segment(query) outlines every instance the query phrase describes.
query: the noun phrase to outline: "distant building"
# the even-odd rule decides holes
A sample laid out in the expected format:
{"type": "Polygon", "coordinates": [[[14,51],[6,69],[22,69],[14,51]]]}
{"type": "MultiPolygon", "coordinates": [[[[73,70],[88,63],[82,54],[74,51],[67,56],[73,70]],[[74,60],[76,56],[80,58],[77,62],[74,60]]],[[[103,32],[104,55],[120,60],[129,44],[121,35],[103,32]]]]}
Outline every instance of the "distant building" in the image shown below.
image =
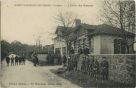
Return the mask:
{"type": "Polygon", "coordinates": [[[46,45],[44,46],[42,51],[47,53],[52,52],[54,52],[54,44],[50,44],[52,45],[46,45]]]}
{"type": "Polygon", "coordinates": [[[65,38],[62,36],[65,36],[66,32],[66,29],[64,27],[60,26],[58,26],[55,33],[57,36],[58,37],[54,38],[54,53],[58,53],[62,55],[66,54],[65,55],[67,54],[67,46],[65,38]]]}
{"type": "MultiPolygon", "coordinates": [[[[61,26],[58,26],[56,32],[57,36],[54,40],[54,52],[60,52],[61,54],[62,55],[67,52],[67,48],[70,47],[72,47],[73,48],[75,53],[79,53],[78,52],[79,49],[83,49],[88,48],[90,54],[124,54],[126,46],[124,44],[123,38],[122,36],[124,35],[123,31],[118,28],[107,25],[106,24],[96,25],[83,24],[80,19],[76,19],[75,22],[75,27],[71,28],[65,28],[61,26]],[[70,43],[70,46],[67,46],[67,43],[70,43]]],[[[134,34],[130,32],[125,31],[125,33],[127,36],[129,48],[129,53],[133,53],[134,51],[134,47],[133,45],[135,34],[134,34]]]]}

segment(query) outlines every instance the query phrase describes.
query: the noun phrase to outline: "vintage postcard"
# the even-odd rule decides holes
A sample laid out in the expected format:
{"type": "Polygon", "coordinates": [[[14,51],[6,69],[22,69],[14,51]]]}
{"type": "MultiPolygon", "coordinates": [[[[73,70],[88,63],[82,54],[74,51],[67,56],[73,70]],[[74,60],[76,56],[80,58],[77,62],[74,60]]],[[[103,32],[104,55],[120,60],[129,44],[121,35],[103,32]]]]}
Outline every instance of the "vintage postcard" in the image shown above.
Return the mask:
{"type": "Polygon", "coordinates": [[[136,85],[136,68],[136,47],[135,10],[135,0],[0,0],[1,24],[1,57],[0,84],[0,88],[134,88],[136,85]]]}

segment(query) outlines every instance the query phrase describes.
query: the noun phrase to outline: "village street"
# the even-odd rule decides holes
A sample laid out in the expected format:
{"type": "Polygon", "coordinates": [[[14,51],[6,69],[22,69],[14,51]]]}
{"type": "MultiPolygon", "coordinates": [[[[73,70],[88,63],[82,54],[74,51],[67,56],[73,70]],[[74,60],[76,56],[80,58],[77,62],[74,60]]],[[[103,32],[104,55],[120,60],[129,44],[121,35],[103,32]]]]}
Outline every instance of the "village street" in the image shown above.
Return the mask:
{"type": "Polygon", "coordinates": [[[1,76],[2,82],[2,88],[77,88],[78,86],[74,84],[73,84],[69,81],[58,76],[54,74],[49,70],[54,69],[56,69],[62,66],[40,66],[34,67],[32,62],[28,61],[26,61],[26,65],[11,66],[7,67],[9,66],[6,66],[5,60],[2,65],[2,72],[1,76]]]}

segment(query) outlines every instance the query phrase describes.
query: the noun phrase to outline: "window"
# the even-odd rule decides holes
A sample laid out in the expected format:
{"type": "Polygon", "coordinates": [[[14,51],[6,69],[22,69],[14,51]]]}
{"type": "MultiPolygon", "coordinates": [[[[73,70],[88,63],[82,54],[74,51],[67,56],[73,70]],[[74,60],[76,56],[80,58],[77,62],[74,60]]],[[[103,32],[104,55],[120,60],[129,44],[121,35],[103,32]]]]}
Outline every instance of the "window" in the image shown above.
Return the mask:
{"type": "Polygon", "coordinates": [[[55,50],[55,54],[60,54],[60,48],[56,48],[55,50]]]}
{"type": "Polygon", "coordinates": [[[62,49],[63,55],[66,55],[66,47],[63,47],[62,49]]]}
{"type": "Polygon", "coordinates": [[[125,47],[126,49],[125,42],[121,39],[115,39],[114,42],[114,54],[125,54],[125,47]]]}

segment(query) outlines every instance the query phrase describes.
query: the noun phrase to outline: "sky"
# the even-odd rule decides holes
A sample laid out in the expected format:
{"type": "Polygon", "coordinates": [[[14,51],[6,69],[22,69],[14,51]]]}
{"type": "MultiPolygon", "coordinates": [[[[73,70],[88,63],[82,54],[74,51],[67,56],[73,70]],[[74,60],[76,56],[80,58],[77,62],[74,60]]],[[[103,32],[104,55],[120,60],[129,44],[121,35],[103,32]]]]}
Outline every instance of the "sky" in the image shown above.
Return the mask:
{"type": "MultiPolygon", "coordinates": [[[[6,40],[9,42],[11,42],[15,40],[22,42],[22,43],[34,45],[36,44],[36,40],[39,35],[41,36],[41,41],[42,45],[46,45],[54,43],[53,42],[53,38],[55,37],[54,33],[56,29],[57,25],[61,25],[55,21],[54,16],[55,16],[59,13],[57,12],[72,12],[80,19],[82,23],[95,24],[101,24],[100,17],[100,10],[102,5],[102,1],[100,0],[3,0],[2,3],[1,20],[2,18],[1,25],[2,23],[1,32],[1,38],[6,40]],[[79,6],[77,5],[89,5],[87,6],[79,6]],[[73,6],[69,6],[68,8],[68,5],[75,5],[73,6]]],[[[136,46],[135,44],[135,48],[136,50],[136,46]]]]}
{"type": "Polygon", "coordinates": [[[56,29],[56,28],[59,24],[55,21],[54,16],[56,16],[57,15],[59,11],[64,12],[73,12],[77,17],[81,19],[82,23],[95,24],[99,24],[99,21],[98,16],[101,3],[95,0],[4,0],[2,2],[2,35],[2,39],[4,39],[10,42],[17,40],[23,43],[30,44],[35,44],[35,42],[36,38],[40,35],[41,36],[42,44],[45,45],[53,43],[53,42],[52,38],[55,37],[54,33],[56,29]],[[83,7],[76,6],[67,7],[68,4],[75,5],[90,5],[88,6],[81,6],[83,7]],[[63,5],[61,6],[55,6],[57,5],[63,5]],[[42,6],[37,6],[40,5],[42,6]]]}

